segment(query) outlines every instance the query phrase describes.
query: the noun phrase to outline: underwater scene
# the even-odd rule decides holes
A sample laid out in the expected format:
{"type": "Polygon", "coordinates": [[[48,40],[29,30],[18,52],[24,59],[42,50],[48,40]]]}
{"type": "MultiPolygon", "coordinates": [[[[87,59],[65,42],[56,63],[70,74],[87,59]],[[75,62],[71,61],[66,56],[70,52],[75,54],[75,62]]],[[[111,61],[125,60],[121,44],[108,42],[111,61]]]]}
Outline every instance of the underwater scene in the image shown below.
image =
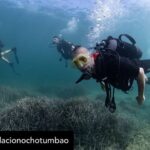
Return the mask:
{"type": "MultiPolygon", "coordinates": [[[[0,83],[0,131],[62,131],[71,130],[74,134],[74,150],[150,150],[150,145],[150,78],[149,70],[150,68],[150,33],[149,29],[150,25],[150,0],[144,0],[75,0],[0,0],[0,83]],[[114,83],[116,86],[114,94],[112,82],[106,79],[102,80],[102,82],[98,79],[93,78],[92,74],[84,74],[83,66],[94,63],[97,56],[99,46],[103,49],[106,45],[99,44],[103,39],[107,43],[108,36],[128,46],[139,47],[142,53],[137,60],[141,64],[142,60],[149,60],[143,67],[145,74],[138,68],[137,76],[133,82],[132,87],[128,86],[129,79],[125,84],[131,89],[127,90],[123,90],[114,83]],[[81,47],[85,47],[90,54],[89,56],[77,52],[81,47]],[[68,44],[64,49],[56,45],[61,41],[65,42],[68,44]],[[143,87],[145,83],[144,95],[141,99],[137,92],[142,93],[143,87]],[[107,100],[108,96],[115,95],[115,101],[107,100]],[[65,49],[71,49],[70,54],[65,55],[65,49]],[[112,90],[105,85],[107,80],[112,90]],[[86,76],[81,77],[82,73],[86,76]]],[[[122,83],[126,81],[119,76],[117,80],[122,83]]],[[[125,77],[128,73],[123,67],[125,77]]],[[[88,66],[88,73],[93,69],[88,66]]],[[[114,55],[121,59],[115,51],[114,55]]],[[[134,60],[129,58],[129,62],[134,60]]],[[[115,72],[111,67],[107,71],[111,69],[115,72]]]]}

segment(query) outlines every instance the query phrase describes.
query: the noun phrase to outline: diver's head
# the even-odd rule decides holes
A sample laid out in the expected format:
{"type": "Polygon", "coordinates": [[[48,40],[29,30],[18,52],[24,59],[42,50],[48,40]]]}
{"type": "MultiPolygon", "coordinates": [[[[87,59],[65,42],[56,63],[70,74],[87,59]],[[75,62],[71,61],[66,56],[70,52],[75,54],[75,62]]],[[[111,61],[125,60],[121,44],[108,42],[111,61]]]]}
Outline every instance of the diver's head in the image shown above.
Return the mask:
{"type": "Polygon", "coordinates": [[[61,40],[58,36],[54,36],[52,40],[52,43],[55,44],[59,44],[61,40]]]}
{"type": "Polygon", "coordinates": [[[79,70],[83,72],[86,71],[90,71],[91,73],[91,71],[94,67],[94,59],[91,55],[88,49],[84,47],[80,47],[82,46],[78,47],[77,47],[74,53],[73,57],[73,61],[72,61],[75,67],[79,69],[79,70]]]}

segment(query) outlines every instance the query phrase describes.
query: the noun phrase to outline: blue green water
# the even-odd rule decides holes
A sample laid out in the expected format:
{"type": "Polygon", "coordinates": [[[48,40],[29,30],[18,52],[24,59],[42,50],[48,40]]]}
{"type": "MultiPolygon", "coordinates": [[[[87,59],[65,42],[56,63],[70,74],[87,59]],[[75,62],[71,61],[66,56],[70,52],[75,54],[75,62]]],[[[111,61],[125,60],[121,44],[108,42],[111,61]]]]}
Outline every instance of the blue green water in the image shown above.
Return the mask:
{"type": "Polygon", "coordinates": [[[58,53],[55,46],[51,44],[51,40],[54,35],[61,35],[65,40],[88,47],[94,46],[96,42],[100,41],[110,35],[117,37],[122,33],[126,33],[134,37],[137,43],[136,45],[142,49],[143,53],[142,59],[150,58],[150,33],[149,29],[150,25],[150,0],[70,0],[0,0],[0,39],[5,45],[4,50],[15,47],[17,48],[20,61],[20,65],[16,65],[13,55],[9,54],[9,59],[15,63],[15,69],[20,75],[15,75],[7,64],[0,60],[0,131],[25,130],[73,130],[75,135],[76,150],[92,149],[109,150],[107,149],[118,150],[146,150],[150,149],[150,125],[149,111],[150,105],[150,85],[146,85],[145,90],[145,94],[146,100],[142,106],[138,105],[135,98],[137,95],[137,85],[135,82],[128,95],[116,89],[116,99],[117,109],[115,113],[111,114],[104,106],[105,94],[94,80],[84,81],[77,85],[74,83],[80,75],[79,71],[72,67],[70,62],[68,68],[65,68],[65,61],[59,62],[60,55],[58,53]]]}
{"type": "Polygon", "coordinates": [[[0,76],[0,84],[14,87],[34,89],[41,87],[48,87],[53,89],[55,87],[70,87],[74,86],[86,88],[92,95],[92,92],[98,94],[99,87],[95,81],[84,81],[79,85],[75,85],[74,83],[81,73],[70,66],[66,69],[64,63],[58,61],[59,57],[55,47],[51,44],[51,38],[55,35],[61,34],[63,38],[69,41],[86,46],[92,46],[98,41],[110,35],[118,37],[119,34],[123,33],[127,33],[133,36],[136,40],[138,45],[143,51],[143,58],[150,58],[150,33],[149,31],[150,21],[149,17],[150,13],[150,2],[147,0],[139,0],[138,2],[134,0],[127,1],[123,0],[87,0],[85,1],[61,0],[0,0],[0,38],[5,44],[5,49],[14,47],[17,47],[20,61],[20,65],[15,65],[16,70],[22,75],[20,76],[16,76],[9,67],[8,65],[1,61],[0,64],[1,71],[0,76]]]}

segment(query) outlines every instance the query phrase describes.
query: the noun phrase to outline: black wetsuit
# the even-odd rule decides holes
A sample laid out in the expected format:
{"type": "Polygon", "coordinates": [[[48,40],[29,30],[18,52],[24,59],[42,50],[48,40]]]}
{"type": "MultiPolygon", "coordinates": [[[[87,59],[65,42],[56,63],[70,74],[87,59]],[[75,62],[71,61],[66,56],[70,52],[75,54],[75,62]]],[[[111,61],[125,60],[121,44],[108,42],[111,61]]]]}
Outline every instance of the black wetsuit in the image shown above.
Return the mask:
{"type": "Polygon", "coordinates": [[[96,57],[95,62],[95,73],[92,74],[92,77],[98,81],[96,82],[102,82],[102,80],[105,84],[106,94],[105,105],[109,110],[110,112],[114,112],[116,109],[115,98],[114,96],[115,88],[120,89],[125,92],[127,92],[132,86],[133,82],[137,77],[139,73],[139,68],[142,67],[144,68],[145,73],[146,73],[150,72],[150,59],[148,60],[131,59],[124,57],[122,57],[116,54],[112,54],[115,53],[111,51],[109,52],[105,52],[107,51],[103,52],[102,52],[96,57]],[[113,86],[113,93],[112,93],[110,84],[111,85],[113,86]]]}
{"type": "Polygon", "coordinates": [[[102,83],[102,81],[105,85],[106,93],[105,106],[111,111],[109,112],[114,112],[116,109],[115,98],[114,94],[115,92],[115,88],[119,89],[125,92],[129,91],[132,86],[133,82],[138,76],[139,72],[139,68],[141,67],[144,69],[145,73],[149,73],[150,71],[150,59],[146,60],[132,59],[130,59],[126,57],[121,57],[116,51],[110,50],[106,50],[104,51],[96,52],[97,54],[93,57],[95,61],[95,70],[92,74],[89,72],[84,72],[81,76],[76,82],[77,83],[81,82],[83,79],[87,80],[91,78],[91,77],[95,79],[98,82],[102,83]],[[113,92],[112,94],[111,85],[113,88],[113,92]]]}
{"type": "Polygon", "coordinates": [[[139,71],[139,67],[143,67],[146,73],[148,73],[150,68],[150,59],[148,60],[129,59],[129,58],[119,56],[119,55],[107,52],[103,52],[99,54],[95,60],[95,73],[91,76],[95,79],[100,82],[104,80],[106,81],[114,87],[120,89],[124,91],[128,91],[131,87],[134,80],[135,79],[137,78],[139,71]]]}
{"type": "Polygon", "coordinates": [[[64,59],[69,60],[67,59],[72,59],[72,48],[73,44],[64,40],[61,40],[59,44],[58,43],[57,48],[58,52],[60,52],[64,59]]]}

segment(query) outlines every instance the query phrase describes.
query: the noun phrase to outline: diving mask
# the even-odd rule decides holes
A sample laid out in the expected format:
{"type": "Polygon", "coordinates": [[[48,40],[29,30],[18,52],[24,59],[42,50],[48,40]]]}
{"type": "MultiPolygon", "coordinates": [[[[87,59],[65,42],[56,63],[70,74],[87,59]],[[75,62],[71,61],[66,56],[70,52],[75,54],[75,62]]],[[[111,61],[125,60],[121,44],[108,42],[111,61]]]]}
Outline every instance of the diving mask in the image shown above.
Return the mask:
{"type": "Polygon", "coordinates": [[[88,61],[89,56],[84,54],[81,54],[79,55],[72,60],[74,61],[72,61],[74,66],[80,69],[86,65],[88,61]]]}

